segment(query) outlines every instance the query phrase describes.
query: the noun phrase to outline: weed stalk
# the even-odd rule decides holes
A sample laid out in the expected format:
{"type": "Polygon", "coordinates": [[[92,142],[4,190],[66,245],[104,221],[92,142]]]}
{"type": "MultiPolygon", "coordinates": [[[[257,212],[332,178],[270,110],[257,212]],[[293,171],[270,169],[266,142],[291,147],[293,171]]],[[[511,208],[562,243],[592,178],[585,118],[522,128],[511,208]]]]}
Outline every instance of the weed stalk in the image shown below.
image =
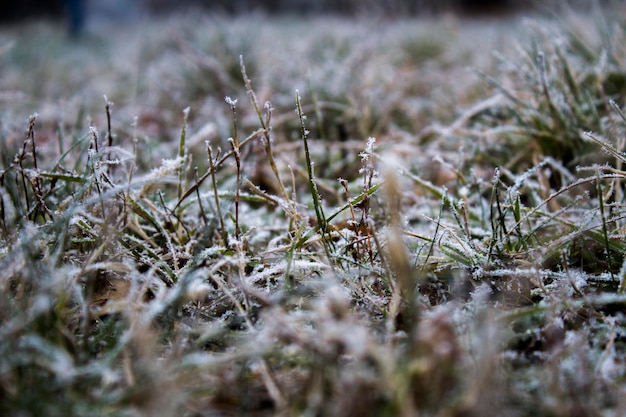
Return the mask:
{"type": "Polygon", "coordinates": [[[224,245],[228,244],[227,232],[225,226],[220,204],[219,193],[216,176],[216,167],[217,163],[216,159],[219,158],[219,149],[218,154],[214,159],[212,148],[208,142],[207,142],[206,146],[208,155],[209,163],[209,173],[211,177],[214,199],[215,206],[219,224],[220,232],[224,245]]]}
{"type": "Polygon", "coordinates": [[[183,191],[183,186],[185,171],[186,149],[186,132],[190,107],[186,107],[183,111],[183,123],[180,134],[179,138],[178,157],[180,159],[179,164],[178,172],[179,178],[178,187],[177,191],[178,201],[182,201],[183,191]]]}
{"type": "Polygon", "coordinates": [[[237,100],[234,100],[229,97],[225,97],[226,104],[229,104],[232,113],[233,121],[233,132],[234,136],[228,140],[235,159],[236,167],[236,175],[235,198],[234,202],[235,208],[235,214],[234,218],[235,222],[235,236],[238,240],[240,235],[239,218],[241,183],[241,174],[242,170],[241,161],[241,154],[238,134],[237,115],[236,108],[237,100]]]}
{"type": "Polygon", "coordinates": [[[296,89],[296,100],[297,112],[300,122],[300,133],[304,145],[305,157],[309,182],[309,188],[313,201],[314,208],[322,240],[326,253],[330,260],[332,259],[330,256],[330,246],[332,243],[330,236],[327,236],[328,232],[328,223],[323,211],[322,200],[317,185],[314,172],[314,163],[311,158],[308,143],[308,136],[309,132],[306,127],[305,123],[306,117],[303,112],[299,93],[296,89]]]}
{"type": "Polygon", "coordinates": [[[243,60],[243,56],[240,56],[240,66],[246,90],[249,96],[262,129],[263,135],[263,143],[265,148],[266,156],[270,164],[270,166],[275,176],[284,199],[289,200],[289,195],[280,176],[274,157],[272,149],[271,132],[271,124],[272,108],[271,103],[267,102],[265,106],[266,112],[266,116],[264,120],[256,96],[252,87],[251,82],[247,75],[245,66],[243,60]]]}

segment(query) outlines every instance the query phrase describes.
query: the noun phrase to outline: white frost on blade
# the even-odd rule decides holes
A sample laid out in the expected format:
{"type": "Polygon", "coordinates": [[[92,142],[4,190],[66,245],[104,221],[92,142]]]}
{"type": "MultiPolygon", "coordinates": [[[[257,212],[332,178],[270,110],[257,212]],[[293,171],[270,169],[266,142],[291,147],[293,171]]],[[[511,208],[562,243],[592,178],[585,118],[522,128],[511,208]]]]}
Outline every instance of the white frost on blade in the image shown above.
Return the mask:
{"type": "Polygon", "coordinates": [[[487,275],[494,277],[520,276],[536,275],[541,271],[536,268],[532,267],[528,268],[503,269],[498,269],[486,272],[487,275]]]}
{"type": "Polygon", "coordinates": [[[198,258],[201,259],[209,258],[210,257],[222,253],[223,249],[222,247],[216,245],[208,248],[203,249],[198,255],[198,258]]]}
{"type": "Polygon", "coordinates": [[[469,227],[470,235],[483,238],[488,238],[492,236],[492,231],[490,230],[485,229],[477,227],[469,227]]]}
{"type": "Polygon", "coordinates": [[[250,283],[258,283],[266,280],[274,276],[276,276],[282,273],[286,270],[286,261],[282,261],[260,271],[256,272],[252,274],[247,278],[250,283]]]}
{"type": "Polygon", "coordinates": [[[107,155],[107,159],[103,160],[103,163],[110,165],[118,165],[125,162],[135,160],[135,155],[131,152],[119,146],[106,146],[102,151],[103,155],[107,155]]]}
{"type": "Polygon", "coordinates": [[[529,268],[499,269],[490,271],[485,271],[484,274],[491,277],[510,277],[514,276],[519,277],[537,276],[543,279],[550,278],[560,280],[568,280],[579,289],[581,289],[589,285],[589,281],[592,280],[598,282],[613,282],[614,278],[608,273],[604,273],[597,275],[590,275],[584,271],[576,270],[563,271],[563,272],[548,270],[531,267],[529,268]]]}
{"type": "Polygon", "coordinates": [[[188,285],[186,293],[188,299],[192,301],[196,301],[201,300],[209,294],[214,291],[214,288],[201,280],[197,278],[190,283],[188,285]]]}
{"type": "Polygon", "coordinates": [[[471,275],[474,280],[479,280],[483,277],[485,273],[484,269],[480,266],[478,266],[474,268],[473,267],[471,275]]]}
{"type": "Polygon", "coordinates": [[[445,241],[445,245],[450,248],[463,254],[469,259],[475,260],[480,259],[480,255],[470,246],[470,244],[461,239],[456,237],[453,233],[448,231],[448,234],[444,237],[445,241]]]}
{"type": "Polygon", "coordinates": [[[369,333],[366,327],[359,324],[351,314],[350,309],[350,296],[349,292],[346,288],[339,285],[331,285],[315,303],[315,311],[317,318],[319,329],[320,345],[332,354],[338,351],[342,351],[349,357],[359,358],[365,356],[369,345],[369,333]]]}
{"type": "Polygon", "coordinates": [[[488,284],[484,283],[478,286],[471,294],[472,299],[476,304],[480,305],[486,303],[489,298],[493,292],[492,288],[488,284]]]}
{"type": "Polygon", "coordinates": [[[332,355],[335,350],[343,350],[348,357],[359,358],[364,357],[367,353],[370,342],[368,329],[349,320],[327,320],[320,323],[320,335],[323,347],[329,350],[332,355]]]}
{"type": "MultiPolygon", "coordinates": [[[[597,363],[596,368],[602,378],[608,381],[612,381],[621,374],[623,374],[625,370],[621,360],[616,362],[615,355],[616,357],[615,343],[609,342],[605,348],[597,363]]],[[[616,324],[619,325],[616,321],[616,317],[607,317],[604,319],[606,323],[610,327],[611,331],[614,335],[616,324]]]]}
{"type": "Polygon", "coordinates": [[[21,170],[29,178],[33,179],[38,178],[40,174],[39,170],[32,168],[25,168],[21,170]]]}
{"type": "MultiPolygon", "coordinates": [[[[252,274],[248,278],[248,282],[257,283],[269,279],[269,278],[281,275],[287,270],[287,261],[281,261],[267,268],[252,274]]],[[[303,260],[293,260],[291,266],[291,271],[325,270],[329,269],[328,265],[318,262],[303,260]]]]}
{"type": "Polygon", "coordinates": [[[623,365],[618,363],[615,359],[615,350],[613,346],[607,356],[603,359],[599,365],[598,369],[600,374],[602,378],[608,381],[613,381],[620,373],[624,371],[623,365]]]}
{"type": "Polygon", "coordinates": [[[295,270],[300,270],[321,269],[325,269],[323,270],[329,269],[329,265],[319,262],[303,260],[294,260],[292,263],[292,269],[295,270]]]}
{"type": "Polygon", "coordinates": [[[373,137],[369,137],[367,141],[367,144],[365,150],[359,153],[359,157],[360,157],[362,162],[367,162],[373,154],[375,149],[375,145],[376,139],[373,137]]]}
{"type": "Polygon", "coordinates": [[[624,280],[626,280],[626,258],[625,258],[620,268],[619,275],[618,274],[619,284],[620,282],[619,288],[623,289],[626,284],[625,285],[624,280]]]}
{"type": "Polygon", "coordinates": [[[186,158],[183,156],[179,156],[173,159],[163,159],[160,167],[153,168],[148,177],[159,178],[174,174],[182,167],[184,163],[186,158]]]}
{"type": "Polygon", "coordinates": [[[517,176],[513,185],[509,190],[509,197],[511,202],[516,196],[519,190],[527,181],[528,179],[545,166],[548,163],[544,160],[535,166],[529,169],[522,174],[517,176]]]}
{"type": "Polygon", "coordinates": [[[583,271],[570,270],[568,274],[567,274],[573,285],[579,290],[580,290],[588,286],[589,278],[588,274],[583,271]]]}
{"type": "Polygon", "coordinates": [[[81,226],[85,223],[87,223],[87,219],[83,216],[79,214],[76,214],[71,216],[68,222],[68,226],[73,226],[78,225],[76,226],[81,226]]]}

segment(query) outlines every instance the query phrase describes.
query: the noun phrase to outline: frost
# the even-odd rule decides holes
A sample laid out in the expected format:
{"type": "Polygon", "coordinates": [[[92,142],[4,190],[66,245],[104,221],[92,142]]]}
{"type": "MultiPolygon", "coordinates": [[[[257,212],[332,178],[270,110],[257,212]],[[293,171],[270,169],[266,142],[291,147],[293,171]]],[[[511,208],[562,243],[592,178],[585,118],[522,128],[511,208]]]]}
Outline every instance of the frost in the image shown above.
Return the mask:
{"type": "Polygon", "coordinates": [[[477,286],[475,290],[471,293],[473,301],[480,305],[486,302],[489,298],[492,295],[493,291],[491,287],[485,283],[477,286]]]}
{"type": "Polygon", "coordinates": [[[615,358],[615,350],[613,346],[606,356],[601,362],[599,366],[599,373],[605,380],[610,381],[620,374],[620,372],[624,372],[621,363],[618,363],[615,358]]]}
{"type": "Polygon", "coordinates": [[[369,137],[365,148],[361,153],[360,151],[359,156],[364,164],[365,163],[368,162],[370,158],[373,154],[375,149],[375,145],[376,139],[373,137],[369,137]]]}
{"type": "Polygon", "coordinates": [[[479,280],[483,277],[485,272],[483,268],[481,267],[476,267],[472,269],[472,278],[475,280],[479,280]]]}
{"type": "Polygon", "coordinates": [[[571,270],[568,272],[568,276],[574,286],[579,290],[584,288],[588,286],[589,278],[587,274],[581,271],[577,271],[571,270]]]}
{"type": "Polygon", "coordinates": [[[231,108],[235,108],[237,104],[238,99],[233,99],[229,96],[225,96],[224,100],[231,108]]]}
{"type": "Polygon", "coordinates": [[[492,236],[492,231],[490,230],[485,229],[477,227],[470,227],[470,235],[483,238],[487,238],[492,236]]]}
{"type": "Polygon", "coordinates": [[[198,256],[201,259],[203,259],[211,257],[222,253],[223,250],[224,249],[218,246],[212,246],[214,247],[207,248],[202,250],[198,256]]]}
{"type": "Polygon", "coordinates": [[[103,154],[107,155],[107,159],[103,161],[105,163],[109,165],[119,165],[125,162],[131,161],[135,161],[135,155],[131,152],[126,149],[119,146],[106,146],[102,151],[103,154]]]}
{"type": "Polygon", "coordinates": [[[102,383],[104,387],[108,387],[118,383],[121,379],[118,374],[113,371],[110,369],[104,368],[102,372],[102,383]]]}
{"type": "Polygon", "coordinates": [[[179,156],[173,159],[163,159],[161,162],[161,166],[153,169],[151,172],[151,176],[158,178],[174,174],[178,172],[182,167],[186,160],[186,156],[179,156]]]}
{"type": "Polygon", "coordinates": [[[187,286],[187,296],[189,300],[196,301],[200,300],[204,298],[209,294],[214,291],[214,288],[206,283],[201,281],[200,279],[195,279],[187,286]]]}
{"type": "Polygon", "coordinates": [[[34,315],[39,313],[48,311],[53,303],[50,297],[46,296],[47,295],[38,294],[34,299],[32,304],[30,313],[34,315]]]}
{"type": "MultiPolygon", "coordinates": [[[[249,281],[255,283],[261,282],[273,277],[281,276],[287,269],[288,264],[287,261],[281,261],[254,273],[249,276],[249,281]]],[[[299,271],[322,270],[328,270],[328,265],[320,262],[309,261],[305,260],[295,260],[291,262],[291,271],[299,271]]]]}
{"type": "MultiPolygon", "coordinates": [[[[336,42],[331,32],[320,44],[317,30],[298,31],[254,66],[259,82],[260,113],[248,76],[244,74],[245,94],[232,94],[255,102],[233,120],[239,101],[216,90],[190,97],[199,115],[191,121],[185,141],[189,154],[174,140],[164,140],[176,126],[186,91],[204,91],[204,77],[228,90],[232,64],[224,54],[203,54],[218,38],[229,51],[282,41],[281,32],[264,33],[266,25],[254,25],[255,37],[240,42],[232,27],[249,21],[220,25],[219,33],[195,34],[195,19],[154,66],[148,61],[140,89],[161,81],[163,89],[151,89],[130,129],[115,119],[111,133],[102,114],[88,132],[75,132],[73,108],[82,109],[82,94],[74,102],[42,103],[44,129],[35,132],[36,156],[28,134],[20,165],[7,166],[0,197],[1,260],[6,271],[0,285],[10,297],[1,313],[9,324],[2,329],[8,348],[0,364],[19,400],[20,388],[39,389],[26,361],[34,360],[36,375],[48,374],[74,389],[80,410],[84,395],[112,393],[110,409],[128,414],[124,403],[172,415],[200,404],[211,413],[228,412],[232,405],[274,404],[277,411],[304,408],[318,414],[340,414],[356,402],[368,414],[384,414],[389,401],[408,393],[414,401],[395,404],[407,414],[455,414],[459,397],[474,399],[468,412],[480,414],[485,393],[507,406],[526,400],[532,410],[576,410],[567,397],[586,389],[602,391],[601,406],[621,405],[623,316],[614,306],[624,305],[626,295],[614,287],[626,288],[626,263],[603,273],[603,245],[605,237],[617,253],[626,240],[619,184],[624,174],[600,153],[618,145],[623,122],[618,113],[580,123],[574,109],[603,99],[587,88],[582,106],[560,78],[569,63],[575,84],[587,73],[604,80],[603,65],[582,66],[564,37],[557,57],[548,36],[533,37],[533,51],[546,48],[544,69],[531,59],[515,64],[492,67],[509,58],[480,62],[473,38],[461,49],[465,55],[471,46],[472,63],[498,75],[486,92],[492,96],[472,105],[475,82],[440,83],[461,75],[456,60],[453,73],[435,57],[424,72],[411,55],[424,39],[414,24],[397,23],[371,42],[356,42],[347,22],[328,24],[345,37],[336,42]],[[553,104],[565,124],[557,136],[577,139],[578,125],[596,131],[598,148],[571,160],[601,161],[574,174],[573,167],[543,154],[548,147],[524,147],[523,142],[543,140],[554,114],[537,112],[546,99],[540,79],[545,76],[553,104]],[[422,308],[416,332],[399,330],[404,297],[388,264],[391,210],[415,273],[429,276],[414,294],[422,308]],[[124,278],[133,287],[113,321],[92,321],[92,283],[110,279],[124,278]],[[146,374],[159,392],[182,380],[171,410],[158,409],[160,397],[134,390],[119,403],[117,393],[142,383],[146,374]],[[331,235],[316,233],[314,207],[322,204],[333,227],[331,235]],[[291,113],[293,95],[280,93],[295,87],[318,94],[291,113]],[[68,129],[61,158],[48,126],[57,121],[68,129]],[[329,143],[310,141],[305,156],[299,136],[315,135],[320,127],[328,128],[329,143]],[[538,135],[529,138],[519,120],[537,120],[538,135]],[[523,305],[506,291],[521,282],[523,305]],[[453,391],[436,400],[439,383],[451,384],[453,391]],[[181,54],[191,59],[175,78],[168,75],[179,66],[181,54]],[[120,140],[108,148],[103,137],[116,131],[120,140]],[[305,112],[326,116],[309,127],[305,112]],[[239,132],[241,149],[231,150],[233,130],[239,132]],[[205,394],[226,392],[228,405],[205,394]],[[377,53],[374,44],[402,46],[377,53]],[[511,320],[523,321],[522,334],[510,326],[511,320]],[[597,209],[602,194],[607,197],[605,211],[597,209]],[[312,50],[319,56],[314,65],[306,61],[312,50]],[[396,188],[372,186],[385,179],[396,188]],[[368,195],[370,204],[350,205],[368,195]],[[333,141],[344,129],[347,141],[333,141]],[[272,116],[271,94],[279,114],[272,116]],[[414,77],[421,78],[417,95],[414,77]]],[[[445,61],[454,58],[455,48],[448,50],[443,29],[436,29],[437,47],[446,46],[445,61]]],[[[611,47],[601,57],[610,69],[611,47]]],[[[364,24],[361,33],[370,39],[371,25],[364,24]]],[[[108,86],[96,83],[92,89],[107,91],[108,86]]]]}
{"type": "Polygon", "coordinates": [[[514,185],[510,188],[509,192],[509,196],[510,200],[514,199],[522,186],[526,183],[529,178],[534,175],[544,167],[547,165],[547,161],[545,160],[529,169],[521,175],[517,175],[514,185]]]}
{"type": "Polygon", "coordinates": [[[27,352],[29,351],[38,356],[41,363],[45,363],[54,376],[62,381],[70,381],[74,375],[74,363],[72,359],[66,351],[57,347],[47,340],[35,335],[25,335],[20,342],[20,350],[27,352]]]}
{"type": "Polygon", "coordinates": [[[618,276],[620,284],[620,288],[625,288],[626,282],[625,284],[626,276],[626,258],[625,258],[622,263],[621,267],[620,268],[619,274],[618,276]]]}
{"type": "Polygon", "coordinates": [[[32,178],[37,178],[40,174],[39,170],[37,170],[33,168],[24,168],[23,171],[26,175],[27,177],[32,178]]]}

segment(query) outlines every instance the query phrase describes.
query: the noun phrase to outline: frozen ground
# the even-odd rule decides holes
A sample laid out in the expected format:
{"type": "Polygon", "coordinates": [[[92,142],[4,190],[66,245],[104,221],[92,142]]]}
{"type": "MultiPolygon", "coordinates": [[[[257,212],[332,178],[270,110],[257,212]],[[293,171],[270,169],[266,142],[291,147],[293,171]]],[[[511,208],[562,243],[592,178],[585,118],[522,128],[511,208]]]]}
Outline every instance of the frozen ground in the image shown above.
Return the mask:
{"type": "Polygon", "coordinates": [[[626,83],[625,27],[617,14],[610,17],[589,14],[550,19],[461,20],[447,15],[436,20],[245,18],[191,16],[94,27],[80,39],[69,41],[62,27],[44,23],[0,29],[0,243],[0,411],[7,415],[236,415],[413,416],[619,415],[623,413],[624,350],[623,161],[626,83]]]}

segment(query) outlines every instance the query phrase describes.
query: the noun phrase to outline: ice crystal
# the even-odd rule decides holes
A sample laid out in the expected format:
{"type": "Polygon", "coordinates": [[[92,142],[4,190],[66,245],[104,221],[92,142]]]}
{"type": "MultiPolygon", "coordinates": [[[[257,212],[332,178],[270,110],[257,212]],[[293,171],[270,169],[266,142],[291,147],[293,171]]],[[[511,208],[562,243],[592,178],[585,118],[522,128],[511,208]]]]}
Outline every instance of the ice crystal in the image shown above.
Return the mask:
{"type": "Polygon", "coordinates": [[[229,96],[225,96],[224,100],[231,108],[235,108],[237,104],[238,99],[233,99],[229,96]]]}

